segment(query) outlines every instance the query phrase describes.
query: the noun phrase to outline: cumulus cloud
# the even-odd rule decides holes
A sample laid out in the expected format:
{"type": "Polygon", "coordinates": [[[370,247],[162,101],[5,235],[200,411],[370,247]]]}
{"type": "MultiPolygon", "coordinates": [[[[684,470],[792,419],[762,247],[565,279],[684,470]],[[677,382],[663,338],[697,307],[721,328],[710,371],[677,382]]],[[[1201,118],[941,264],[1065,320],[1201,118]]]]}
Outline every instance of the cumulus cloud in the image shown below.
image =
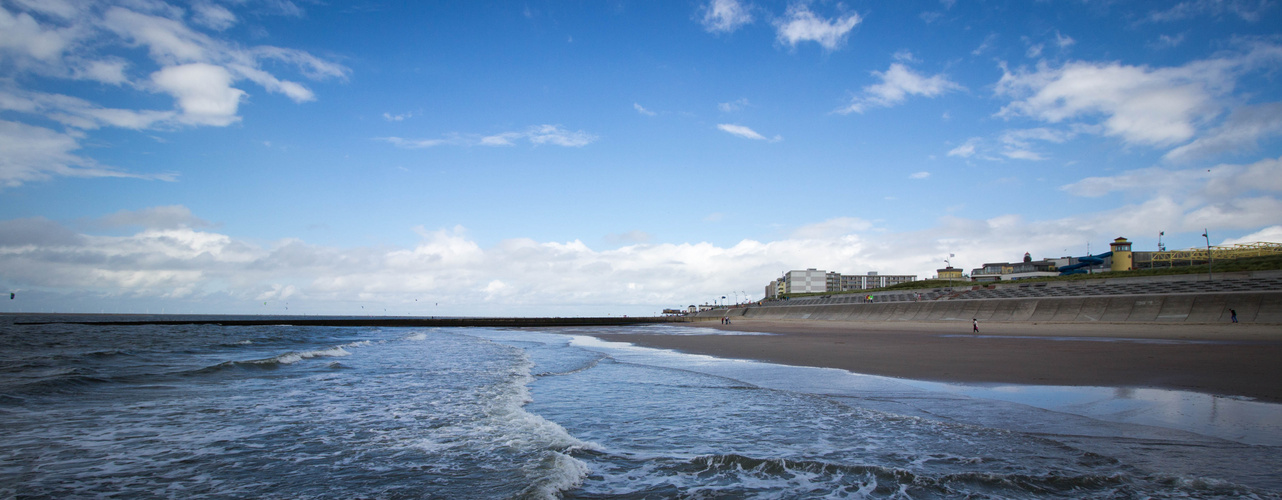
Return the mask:
{"type": "MultiPolygon", "coordinates": [[[[143,129],[182,126],[226,126],[240,121],[238,110],[248,92],[238,86],[247,81],[299,103],[314,100],[316,95],[303,84],[278,76],[291,67],[307,79],[345,78],[349,69],[300,50],[267,46],[245,46],[219,38],[217,33],[235,25],[238,17],[223,4],[196,2],[187,9],[160,1],[126,2],[115,5],[55,0],[35,1],[21,0],[0,6],[0,57],[8,69],[0,96],[0,108],[19,113],[15,119],[37,127],[42,120],[52,120],[72,129],[89,130],[105,127],[143,129]],[[118,94],[139,91],[164,94],[173,98],[173,110],[123,109],[109,107],[93,101],[33,89],[57,87],[45,83],[59,80],[88,80],[111,85],[118,94]],[[145,49],[145,56],[126,59],[122,55],[133,55],[135,48],[145,49]],[[201,31],[199,27],[214,31],[214,35],[201,31]]],[[[127,175],[115,169],[66,168],[70,161],[39,168],[43,175],[0,179],[6,185],[57,176],[96,173],[127,175]]],[[[287,2],[273,2],[278,13],[297,13],[297,7],[287,2]]],[[[68,136],[80,137],[80,131],[67,131],[68,136]]],[[[103,100],[120,96],[104,94],[103,100]]]]}
{"type": "Polygon", "coordinates": [[[775,22],[777,41],[794,49],[798,44],[809,41],[815,42],[830,51],[840,48],[845,42],[850,31],[863,20],[855,13],[831,19],[822,18],[810,11],[808,4],[796,3],[789,6],[783,17],[775,22]]]}
{"type": "Polygon", "coordinates": [[[749,127],[733,124],[718,124],[716,128],[733,135],[749,139],[758,140],[762,140],[774,142],[782,140],[781,136],[776,135],[773,139],[765,137],[749,127]]]}
{"type": "Polygon", "coordinates": [[[232,74],[223,67],[202,63],[193,63],[167,67],[153,74],[152,81],[156,87],[174,96],[182,113],[181,120],[187,124],[225,126],[238,121],[237,110],[245,91],[231,87],[232,74]]]}
{"type": "Polygon", "coordinates": [[[842,114],[861,113],[869,107],[889,107],[902,103],[909,96],[919,96],[933,98],[949,91],[964,90],[962,86],[951,81],[942,75],[926,77],[915,72],[899,62],[892,64],[886,72],[872,71],[873,75],[881,80],[881,83],[864,87],[861,95],[853,99],[850,105],[836,111],[842,114]]]}
{"type": "Polygon", "coordinates": [[[730,33],[745,25],[752,23],[753,19],[749,7],[736,0],[712,0],[702,7],[703,16],[701,22],[707,32],[716,33],[730,33]]]}
{"type": "Polygon", "coordinates": [[[1057,68],[1041,63],[1036,69],[1006,70],[996,87],[997,95],[1015,98],[997,114],[1006,118],[1025,116],[1051,123],[1078,123],[1098,125],[1104,134],[1120,138],[1131,144],[1159,147],[1171,146],[1194,138],[1202,127],[1216,119],[1227,105],[1225,99],[1233,90],[1237,79],[1247,71],[1262,66],[1272,66],[1282,59],[1282,51],[1270,44],[1253,44],[1243,52],[1212,59],[1196,61],[1177,67],[1153,68],[1116,63],[1070,62],[1057,68]]]}
{"type": "MultiPolygon", "coordinates": [[[[170,304],[203,312],[255,313],[263,301],[290,300],[291,313],[353,314],[364,304],[398,314],[443,315],[536,315],[649,314],[734,290],[752,290],[754,294],[782,271],[812,267],[851,274],[873,271],[931,276],[951,252],[958,267],[1017,258],[1027,251],[1037,256],[1060,256],[1062,249],[1165,227],[1169,235],[1212,227],[1222,231],[1238,228],[1255,232],[1245,239],[1269,241],[1282,225],[1282,205],[1275,196],[1258,189],[1249,196],[1189,202],[1166,194],[1108,211],[1048,220],[1032,220],[1012,214],[977,220],[947,216],[918,231],[894,232],[857,217],[838,217],[795,228],[774,241],[744,240],[729,246],[704,243],[650,243],[650,235],[637,231],[615,235],[619,249],[593,249],[581,241],[545,242],[516,237],[483,248],[463,228],[417,229],[419,242],[406,247],[327,247],[292,238],[263,244],[194,226],[195,216],[181,206],[118,212],[98,220],[142,229],[119,237],[75,232],[55,222],[40,218],[0,221],[0,286],[45,290],[51,303],[68,304],[67,297],[129,297],[136,304],[170,304]]],[[[1230,188],[1278,174],[1275,160],[1273,164],[1245,165],[1234,175],[1223,175],[1230,188]]]]}
{"type": "Polygon", "coordinates": [[[529,127],[523,131],[518,132],[514,131],[488,135],[451,133],[442,138],[432,139],[407,139],[399,137],[386,137],[377,139],[402,148],[417,149],[441,146],[484,146],[499,147],[514,146],[520,141],[525,141],[532,145],[554,145],[568,147],[583,147],[597,140],[599,136],[583,131],[570,131],[559,125],[544,124],[529,127]]]}

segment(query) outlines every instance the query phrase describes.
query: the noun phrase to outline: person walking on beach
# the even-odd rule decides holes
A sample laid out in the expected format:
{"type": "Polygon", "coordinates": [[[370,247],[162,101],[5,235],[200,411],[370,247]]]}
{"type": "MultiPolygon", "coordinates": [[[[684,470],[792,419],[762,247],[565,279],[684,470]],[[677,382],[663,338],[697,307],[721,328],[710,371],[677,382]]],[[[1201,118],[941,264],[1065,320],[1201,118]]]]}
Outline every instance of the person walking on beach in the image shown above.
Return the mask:
{"type": "Polygon", "coordinates": [[[1234,309],[1230,309],[1231,317],[1231,322],[1234,323],[1238,323],[1237,313],[1234,309]]]}
{"type": "Polygon", "coordinates": [[[979,332],[977,318],[973,318],[972,320],[973,324],[973,332],[977,333],[979,332]]]}

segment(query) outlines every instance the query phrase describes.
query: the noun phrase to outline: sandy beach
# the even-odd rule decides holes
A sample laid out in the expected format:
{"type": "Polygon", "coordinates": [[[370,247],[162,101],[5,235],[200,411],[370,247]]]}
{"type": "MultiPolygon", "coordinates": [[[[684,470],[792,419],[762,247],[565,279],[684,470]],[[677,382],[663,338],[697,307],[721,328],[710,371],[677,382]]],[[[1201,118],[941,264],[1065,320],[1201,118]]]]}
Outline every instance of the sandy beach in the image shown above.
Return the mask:
{"type": "Polygon", "coordinates": [[[687,325],[719,330],[706,335],[658,335],[642,334],[598,335],[601,339],[727,358],[757,360],[789,365],[837,368],[859,373],[942,382],[999,383],[1068,386],[1139,387],[1182,390],[1219,395],[1249,397],[1260,401],[1282,403],[1282,328],[1276,325],[1230,324],[1000,323],[980,324],[980,334],[973,334],[970,322],[864,322],[757,320],[737,318],[731,326],[714,321],[697,321],[687,325]],[[762,332],[774,335],[731,335],[735,332],[762,332]]]}

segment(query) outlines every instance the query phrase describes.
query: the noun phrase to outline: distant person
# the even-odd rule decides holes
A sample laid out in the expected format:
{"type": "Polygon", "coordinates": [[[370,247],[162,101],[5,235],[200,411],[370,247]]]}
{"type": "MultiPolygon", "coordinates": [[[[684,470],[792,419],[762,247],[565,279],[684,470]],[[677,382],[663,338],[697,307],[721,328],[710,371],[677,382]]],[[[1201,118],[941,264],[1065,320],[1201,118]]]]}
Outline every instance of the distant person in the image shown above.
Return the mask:
{"type": "Polygon", "coordinates": [[[979,332],[977,318],[973,318],[972,320],[973,324],[973,332],[977,333],[979,332]]]}
{"type": "Polygon", "coordinates": [[[1237,313],[1234,309],[1230,309],[1231,317],[1231,322],[1234,323],[1238,323],[1237,313]]]}

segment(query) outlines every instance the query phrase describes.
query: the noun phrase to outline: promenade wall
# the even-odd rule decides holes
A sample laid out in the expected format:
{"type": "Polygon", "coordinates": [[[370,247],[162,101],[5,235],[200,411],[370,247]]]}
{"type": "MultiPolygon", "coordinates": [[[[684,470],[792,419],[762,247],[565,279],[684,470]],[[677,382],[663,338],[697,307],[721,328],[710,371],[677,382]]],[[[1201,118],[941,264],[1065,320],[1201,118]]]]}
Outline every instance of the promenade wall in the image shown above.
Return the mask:
{"type": "Polygon", "coordinates": [[[969,321],[973,318],[985,322],[1053,322],[1076,323],[1107,322],[1174,323],[1221,323],[1230,321],[1230,309],[1236,310],[1239,322],[1282,324],[1282,291],[1224,293],[1129,295],[1078,297],[1056,297],[1007,299],[937,300],[912,302],[827,304],[811,305],[767,305],[705,311],[696,315],[695,320],[716,320],[723,317],[780,320],[858,321],[969,321]]]}

